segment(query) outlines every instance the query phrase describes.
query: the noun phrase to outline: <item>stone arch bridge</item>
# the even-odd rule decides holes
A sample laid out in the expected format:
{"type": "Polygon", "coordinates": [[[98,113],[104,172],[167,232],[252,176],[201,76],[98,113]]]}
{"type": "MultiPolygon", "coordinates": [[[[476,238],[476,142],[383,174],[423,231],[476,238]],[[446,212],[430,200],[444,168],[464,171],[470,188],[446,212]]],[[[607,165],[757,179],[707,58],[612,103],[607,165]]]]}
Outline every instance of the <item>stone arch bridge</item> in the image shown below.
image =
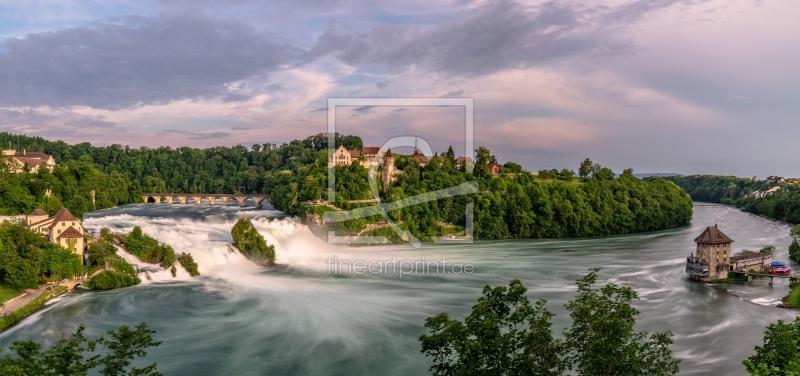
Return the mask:
{"type": "Polygon", "coordinates": [[[144,193],[141,197],[146,204],[152,198],[156,204],[161,202],[163,198],[168,204],[174,204],[177,198],[180,204],[186,204],[187,199],[192,198],[195,205],[200,205],[202,199],[204,198],[208,200],[209,205],[215,205],[216,199],[221,199],[224,206],[229,206],[231,198],[238,202],[238,206],[242,207],[246,206],[247,199],[251,199],[255,202],[255,207],[260,209],[264,200],[268,200],[270,195],[254,194],[166,194],[144,193]]]}

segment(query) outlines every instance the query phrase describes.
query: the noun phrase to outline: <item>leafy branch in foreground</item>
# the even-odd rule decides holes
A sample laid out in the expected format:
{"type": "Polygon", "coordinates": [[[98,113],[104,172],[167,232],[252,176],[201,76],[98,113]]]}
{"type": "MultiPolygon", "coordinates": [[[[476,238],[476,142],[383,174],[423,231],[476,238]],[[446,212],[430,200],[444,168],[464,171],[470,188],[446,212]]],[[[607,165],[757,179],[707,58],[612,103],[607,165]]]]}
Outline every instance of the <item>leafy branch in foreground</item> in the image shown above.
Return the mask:
{"type": "Polygon", "coordinates": [[[446,313],[427,319],[425,325],[432,333],[420,337],[422,352],[434,358],[434,364],[430,369],[434,375],[526,375],[558,376],[573,368],[581,375],[675,375],[681,358],[673,358],[669,347],[672,343],[672,332],[649,334],[634,331],[635,317],[640,313],[630,303],[639,298],[631,287],[610,284],[598,289],[592,287],[596,282],[598,269],[590,269],[590,273],[577,281],[578,296],[566,305],[573,320],[572,328],[565,329],[564,339],[553,338],[550,319],[555,316],[545,308],[546,300],[539,300],[533,306],[524,294],[528,291],[519,280],[510,281],[509,287],[484,288],[483,295],[463,322],[449,319],[446,313]]]}
{"type": "Polygon", "coordinates": [[[794,322],[785,323],[782,319],[766,327],[764,334],[763,346],[755,346],[756,354],[743,361],[743,363],[750,374],[760,376],[766,376],[770,375],[779,376],[800,376],[800,317],[796,317],[794,322]]]}
{"type": "Polygon", "coordinates": [[[160,345],[163,341],[155,341],[151,336],[157,332],[141,322],[133,331],[124,325],[116,331],[108,331],[109,339],[102,337],[95,340],[88,340],[84,335],[85,327],[82,323],[76,332],[68,338],[62,338],[48,350],[42,352],[42,345],[31,340],[25,341],[14,341],[8,349],[16,352],[17,357],[6,355],[0,358],[0,372],[4,375],[41,375],[45,376],[66,375],[86,376],[89,371],[101,366],[105,367],[98,372],[106,376],[161,376],[156,370],[156,363],[141,368],[129,366],[135,358],[144,358],[147,354],[146,349],[160,345]],[[100,348],[111,353],[90,355],[100,348]]]}

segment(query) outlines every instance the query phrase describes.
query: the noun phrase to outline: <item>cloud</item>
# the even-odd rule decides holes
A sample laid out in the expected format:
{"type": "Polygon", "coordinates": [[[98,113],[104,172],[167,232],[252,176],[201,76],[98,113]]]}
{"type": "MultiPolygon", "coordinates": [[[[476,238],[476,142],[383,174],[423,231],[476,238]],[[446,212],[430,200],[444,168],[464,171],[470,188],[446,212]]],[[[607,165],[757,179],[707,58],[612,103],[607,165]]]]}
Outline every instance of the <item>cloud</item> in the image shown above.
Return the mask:
{"type": "Polygon", "coordinates": [[[461,19],[442,23],[433,27],[394,26],[382,25],[361,33],[347,31],[344,27],[333,25],[320,37],[307,56],[314,57],[331,53],[341,60],[354,66],[375,66],[388,67],[403,71],[416,67],[461,76],[490,74],[501,70],[521,68],[583,53],[607,53],[619,48],[624,44],[617,38],[614,30],[609,30],[597,19],[603,15],[602,8],[585,9],[578,5],[566,3],[547,2],[537,5],[523,5],[514,1],[501,0],[486,3],[469,11],[463,11],[461,19]]]}
{"type": "Polygon", "coordinates": [[[440,97],[445,98],[450,98],[461,97],[465,94],[464,90],[457,90],[459,91],[455,91],[449,92],[440,96],[440,97]]]}
{"type": "Polygon", "coordinates": [[[357,107],[351,111],[357,112],[360,114],[365,114],[369,113],[372,108],[376,107],[377,106],[368,105],[366,106],[357,107]]]}
{"type": "Polygon", "coordinates": [[[229,128],[232,130],[237,131],[243,131],[252,129],[252,127],[244,126],[234,126],[229,128]]]}
{"type": "Polygon", "coordinates": [[[388,86],[388,82],[384,81],[380,81],[375,84],[376,87],[381,90],[387,88],[388,86]]]}
{"type": "Polygon", "coordinates": [[[326,107],[321,107],[323,108],[319,108],[315,110],[309,111],[312,112],[324,112],[322,111],[327,112],[328,110],[328,108],[326,107]]]}
{"type": "Polygon", "coordinates": [[[48,106],[52,107],[85,106],[104,109],[118,109],[150,104],[164,104],[181,99],[224,97],[223,101],[240,101],[249,97],[242,93],[231,93],[226,84],[273,72],[295,61],[302,51],[240,22],[216,20],[198,15],[149,17],[131,16],[107,19],[86,26],[39,34],[28,34],[23,39],[7,38],[0,53],[0,107],[31,106],[48,106]]]}
{"type": "Polygon", "coordinates": [[[167,129],[158,133],[158,136],[176,135],[180,135],[185,136],[186,139],[191,140],[202,140],[217,139],[226,138],[232,135],[231,133],[225,132],[199,132],[181,129],[167,129]]]}

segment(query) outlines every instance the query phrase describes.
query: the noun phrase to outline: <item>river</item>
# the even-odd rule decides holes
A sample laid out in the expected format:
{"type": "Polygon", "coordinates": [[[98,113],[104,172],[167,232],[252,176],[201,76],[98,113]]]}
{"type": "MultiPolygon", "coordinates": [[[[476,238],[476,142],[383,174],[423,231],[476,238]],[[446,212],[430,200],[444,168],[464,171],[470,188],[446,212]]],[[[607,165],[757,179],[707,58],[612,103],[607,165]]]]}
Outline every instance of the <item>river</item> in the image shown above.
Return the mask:
{"type": "Polygon", "coordinates": [[[793,320],[797,312],[773,307],[788,291],[788,280],[778,279],[773,287],[763,280],[727,284],[740,298],[688,280],[684,271],[685,258],[694,248],[693,240],[707,226],[719,225],[720,230],[735,240],[734,251],[774,244],[778,250],[775,260],[788,260],[789,228],[724,206],[696,206],[690,225],[663,231],[629,235],[575,239],[480,241],[473,243],[425,244],[419,250],[406,245],[359,247],[333,246],[311,235],[307,228],[273,210],[231,207],[157,204],[136,204],[88,213],[84,226],[94,233],[104,226],[125,232],[139,225],[144,232],[172,245],[179,252],[190,252],[198,262],[202,276],[193,278],[180,274],[176,279],[160,276],[133,287],[107,291],[78,289],[57,299],[0,334],[0,347],[7,347],[12,340],[31,339],[49,345],[84,322],[90,339],[122,325],[133,326],[144,321],[158,331],[155,337],[165,343],[149,352],[147,362],[158,361],[158,371],[168,375],[425,375],[432,362],[421,354],[418,337],[425,332],[424,319],[446,311],[453,318],[463,319],[481,294],[483,285],[506,285],[512,279],[520,279],[528,289],[531,300],[546,298],[548,308],[556,314],[553,328],[557,334],[571,322],[564,307],[576,290],[574,282],[593,267],[601,267],[600,283],[612,282],[630,285],[639,293],[637,330],[652,331],[674,331],[673,354],[682,358],[681,375],[746,375],[741,361],[754,353],[754,346],[761,344],[764,328],[779,319],[793,320]],[[471,275],[451,268],[446,275],[432,270],[404,275],[387,269],[383,274],[333,274],[328,260],[351,261],[419,260],[423,258],[474,265],[471,275]],[[258,230],[276,247],[279,265],[268,268],[256,266],[234,253],[227,253],[225,244],[231,242],[229,230],[241,215],[252,218],[258,230]]]}

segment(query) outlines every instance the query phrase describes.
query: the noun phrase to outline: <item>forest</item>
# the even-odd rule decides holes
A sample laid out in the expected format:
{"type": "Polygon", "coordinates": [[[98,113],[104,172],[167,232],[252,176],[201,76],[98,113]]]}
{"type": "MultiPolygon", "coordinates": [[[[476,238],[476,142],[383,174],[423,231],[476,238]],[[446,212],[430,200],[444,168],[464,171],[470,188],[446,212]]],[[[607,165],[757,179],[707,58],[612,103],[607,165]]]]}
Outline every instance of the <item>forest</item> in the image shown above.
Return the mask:
{"type": "MultiPolygon", "coordinates": [[[[669,228],[687,223],[692,217],[692,199],[673,183],[656,177],[643,181],[634,177],[630,168],[618,177],[609,169],[587,160],[579,166],[579,177],[571,170],[543,170],[536,176],[512,162],[504,163],[500,174],[493,175],[488,165],[498,161],[487,148],[479,147],[474,172],[455,169],[453,153],[443,153],[443,161],[435,160],[422,167],[416,159],[397,154],[395,160],[396,168],[405,171],[386,193],[378,192],[384,202],[391,202],[473,181],[479,185],[479,193],[437,200],[396,210],[390,213],[391,217],[403,222],[402,227],[424,239],[465,226],[465,209],[468,202],[474,205],[475,237],[480,239],[577,237],[621,234],[669,228]]],[[[103,201],[97,207],[140,200],[135,194],[145,191],[188,193],[227,193],[238,192],[270,194],[273,207],[289,214],[303,217],[308,213],[335,209],[324,207],[308,207],[308,201],[323,198],[327,185],[327,135],[322,133],[281,145],[270,144],[199,149],[185,147],[133,148],[116,145],[94,147],[87,143],[73,145],[39,138],[0,133],[0,144],[19,145],[20,149],[44,152],[53,155],[57,163],[66,167],[52,174],[74,180],[51,183],[63,186],[90,186],[93,181],[105,179],[103,201]],[[84,178],[80,171],[97,176],[91,180],[84,178]]],[[[336,206],[345,210],[369,204],[350,204],[346,201],[374,198],[369,182],[367,170],[357,163],[347,166],[336,166],[336,206]]],[[[89,188],[74,189],[58,188],[55,192],[77,216],[92,205],[83,192],[89,188]]],[[[349,221],[339,226],[345,232],[361,231],[367,224],[382,220],[380,215],[349,221]]],[[[30,202],[22,211],[35,207],[55,208],[38,194],[28,193],[31,200],[14,200],[18,207],[30,202]]],[[[334,134],[336,144],[358,149],[363,143],[360,137],[334,134]]],[[[8,180],[18,179],[17,186],[28,186],[28,177],[6,176],[8,180]]],[[[381,187],[379,173],[375,186],[381,187]]],[[[22,191],[35,192],[31,187],[22,191]]]]}
{"type": "Polygon", "coordinates": [[[51,244],[41,235],[30,230],[21,222],[7,221],[0,223],[0,282],[5,283],[15,289],[37,288],[40,282],[51,279],[61,279],[75,277],[84,273],[80,255],[74,253],[56,244],[51,244]]]}
{"type": "MultiPolygon", "coordinates": [[[[476,166],[472,174],[454,167],[453,159],[433,160],[421,168],[417,159],[401,155],[396,156],[395,166],[404,172],[386,193],[380,192],[382,201],[389,203],[425,193],[452,187],[475,180],[479,187],[477,194],[457,196],[428,202],[391,211],[389,215],[393,220],[402,221],[401,227],[423,240],[443,233],[442,224],[466,226],[465,210],[468,203],[474,204],[474,237],[478,239],[580,237],[631,233],[669,228],[687,223],[692,217],[692,202],[689,196],[671,182],[654,177],[643,181],[635,178],[631,169],[617,178],[611,170],[592,163],[588,170],[583,171],[584,177],[575,177],[573,173],[542,171],[537,176],[525,171],[493,175],[487,166],[495,158],[488,149],[480,147],[477,152],[476,166]]],[[[322,206],[310,206],[308,201],[320,198],[327,185],[327,156],[323,153],[313,162],[295,169],[266,174],[273,205],[279,210],[300,216],[334,209],[322,206]]],[[[368,171],[356,162],[349,166],[336,166],[336,206],[346,210],[370,204],[350,204],[346,201],[374,198],[368,182],[368,171]]],[[[347,221],[342,232],[361,232],[369,224],[383,220],[379,214],[369,217],[347,221]]]]}
{"type": "MultiPolygon", "coordinates": [[[[240,145],[225,147],[221,146],[203,149],[186,147],[174,148],[167,147],[151,148],[145,147],[133,148],[116,144],[97,148],[88,142],[72,145],[59,141],[49,141],[39,137],[31,137],[1,132],[0,137],[0,146],[10,145],[20,150],[40,151],[53,156],[58,165],[68,161],[85,162],[106,175],[124,177],[137,192],[168,193],[235,193],[243,190],[248,193],[265,191],[265,173],[296,169],[315,160],[320,153],[327,149],[327,135],[321,133],[302,140],[296,140],[279,146],[274,144],[255,144],[249,149],[240,145]]],[[[342,145],[349,149],[361,148],[362,142],[359,137],[338,134],[334,135],[337,146],[342,145]]]]}
{"type": "MultiPolygon", "coordinates": [[[[0,172],[0,215],[12,215],[27,214],[39,207],[52,216],[62,207],[66,207],[75,217],[82,218],[85,212],[112,207],[116,205],[137,202],[141,202],[141,189],[138,183],[132,183],[124,176],[118,172],[104,173],[91,163],[86,161],[67,160],[59,162],[52,171],[41,169],[35,173],[16,173],[0,172]],[[94,204],[92,198],[93,191],[95,196],[94,204]]],[[[1,166],[5,161],[0,159],[0,171],[5,171],[1,166]]]]}
{"type": "Polygon", "coordinates": [[[741,208],[748,212],[759,215],[763,215],[775,220],[796,224],[800,223],[800,185],[796,182],[771,183],[760,181],[755,178],[740,178],[732,176],[698,175],[680,176],[664,177],[664,179],[674,182],[691,196],[693,200],[731,205],[741,208]],[[751,192],[763,191],[779,185],[779,192],[757,198],[751,192]]]}

